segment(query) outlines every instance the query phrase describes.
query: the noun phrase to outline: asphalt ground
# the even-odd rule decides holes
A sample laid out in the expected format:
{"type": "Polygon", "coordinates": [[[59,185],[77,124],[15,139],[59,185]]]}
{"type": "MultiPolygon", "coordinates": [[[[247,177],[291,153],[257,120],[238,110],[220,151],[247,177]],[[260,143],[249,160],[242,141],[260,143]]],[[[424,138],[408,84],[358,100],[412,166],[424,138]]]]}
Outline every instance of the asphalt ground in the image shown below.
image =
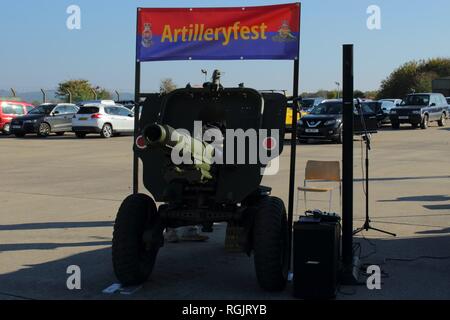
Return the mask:
{"type": "MultiPolygon", "coordinates": [[[[111,243],[113,223],[119,204],[131,191],[132,137],[119,137],[106,140],[92,136],[81,140],[68,133],[65,137],[49,137],[45,139],[30,136],[24,139],[0,136],[0,299],[292,299],[292,283],[281,293],[267,293],[258,288],[252,259],[240,253],[226,253],[224,247],[225,225],[214,225],[215,231],[207,242],[166,244],[160,251],[152,277],[132,294],[106,294],[101,291],[116,282],[111,263],[111,243]],[[76,264],[81,268],[81,290],[67,290],[67,267],[76,264]]],[[[365,285],[340,287],[337,299],[450,299],[450,259],[436,259],[450,254],[450,129],[433,125],[427,130],[403,128],[394,132],[388,128],[374,135],[372,143],[370,179],[370,208],[373,226],[397,233],[395,238],[374,231],[364,232],[355,237],[355,243],[361,243],[362,263],[380,265],[383,273],[381,290],[369,290],[365,285]]],[[[297,147],[297,186],[303,183],[306,160],[341,160],[341,145],[330,143],[307,143],[297,147]]],[[[361,144],[356,138],[354,146],[354,227],[362,226],[364,214],[364,196],[362,187],[361,144]]],[[[273,195],[280,196],[287,204],[290,151],[287,146],[280,159],[280,170],[277,175],[265,177],[263,183],[273,188],[273,195]]],[[[307,203],[312,208],[327,208],[327,198],[316,196],[307,203]]],[[[334,196],[333,209],[340,214],[338,197],[334,196]]],[[[298,213],[305,209],[301,199],[298,213]]],[[[366,275],[361,274],[360,280],[364,281],[366,275]]]]}

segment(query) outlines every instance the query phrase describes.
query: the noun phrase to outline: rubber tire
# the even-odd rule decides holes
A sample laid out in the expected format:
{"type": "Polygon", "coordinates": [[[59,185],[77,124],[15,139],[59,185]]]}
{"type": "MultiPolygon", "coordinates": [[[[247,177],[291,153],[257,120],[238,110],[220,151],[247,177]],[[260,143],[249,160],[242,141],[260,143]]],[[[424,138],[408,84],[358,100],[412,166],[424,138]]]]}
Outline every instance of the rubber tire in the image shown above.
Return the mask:
{"type": "Polygon", "coordinates": [[[14,134],[16,138],[21,138],[25,137],[25,134],[23,133],[16,133],[14,134]]]}
{"type": "Polygon", "coordinates": [[[49,124],[45,122],[42,122],[39,126],[37,134],[40,137],[48,137],[49,133],[50,135],[51,129],[51,128],[49,124]],[[47,126],[48,128],[48,132],[44,133],[41,132],[41,127],[43,126],[47,126]]]}
{"type": "Polygon", "coordinates": [[[264,198],[259,201],[255,215],[253,230],[253,243],[255,270],[258,282],[261,288],[268,291],[280,291],[285,288],[287,280],[289,255],[288,248],[288,227],[285,207],[283,201],[278,198],[269,196],[264,198]]]}
{"type": "Polygon", "coordinates": [[[421,129],[425,130],[426,128],[427,130],[428,126],[429,119],[428,115],[425,115],[420,125],[421,129]]]}
{"type": "Polygon", "coordinates": [[[446,115],[443,113],[441,116],[440,120],[438,120],[438,125],[441,127],[446,125],[446,115]]]}
{"type": "Polygon", "coordinates": [[[137,285],[146,281],[152,272],[155,262],[157,254],[164,241],[162,231],[158,236],[160,241],[154,242],[152,246],[146,248],[142,237],[145,231],[155,225],[159,222],[159,217],[155,203],[149,196],[143,194],[129,195],[123,202],[120,207],[115,221],[113,234],[112,249],[112,259],[114,271],[117,278],[123,286],[137,285]]]}
{"type": "Polygon", "coordinates": [[[342,144],[343,142],[342,131],[342,127],[339,131],[339,133],[338,138],[334,141],[338,144],[342,144]]]}
{"type": "Polygon", "coordinates": [[[112,137],[113,135],[113,130],[111,125],[107,123],[108,124],[104,124],[100,133],[100,135],[102,138],[106,138],[107,139],[112,137]],[[104,131],[106,127],[110,127],[111,131],[111,134],[108,136],[107,134],[106,136],[104,131]]]}
{"type": "Polygon", "coordinates": [[[82,132],[75,132],[76,137],[82,139],[86,137],[86,133],[82,132]]]}
{"type": "Polygon", "coordinates": [[[7,136],[10,135],[10,124],[8,123],[6,123],[3,128],[2,133],[7,136]],[[4,129],[6,128],[9,130],[4,129]]]}
{"type": "Polygon", "coordinates": [[[400,123],[396,122],[393,122],[391,123],[392,129],[397,130],[400,128],[400,123]]]}

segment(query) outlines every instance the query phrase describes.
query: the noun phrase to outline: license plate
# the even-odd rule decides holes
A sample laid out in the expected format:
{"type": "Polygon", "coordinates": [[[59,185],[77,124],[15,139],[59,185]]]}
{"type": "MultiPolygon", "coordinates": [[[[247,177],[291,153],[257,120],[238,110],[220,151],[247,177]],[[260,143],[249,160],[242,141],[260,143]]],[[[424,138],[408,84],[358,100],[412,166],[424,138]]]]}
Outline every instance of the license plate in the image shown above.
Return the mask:
{"type": "Polygon", "coordinates": [[[400,116],[397,118],[402,119],[409,119],[409,116],[400,116]]]}
{"type": "Polygon", "coordinates": [[[84,120],[88,120],[88,118],[86,117],[83,117],[79,118],[79,120],[84,121],[84,120]]]}
{"type": "Polygon", "coordinates": [[[318,133],[319,131],[319,129],[305,129],[305,132],[310,133],[318,133]]]}
{"type": "Polygon", "coordinates": [[[11,128],[15,129],[19,129],[22,127],[19,125],[12,125],[11,128]]]}

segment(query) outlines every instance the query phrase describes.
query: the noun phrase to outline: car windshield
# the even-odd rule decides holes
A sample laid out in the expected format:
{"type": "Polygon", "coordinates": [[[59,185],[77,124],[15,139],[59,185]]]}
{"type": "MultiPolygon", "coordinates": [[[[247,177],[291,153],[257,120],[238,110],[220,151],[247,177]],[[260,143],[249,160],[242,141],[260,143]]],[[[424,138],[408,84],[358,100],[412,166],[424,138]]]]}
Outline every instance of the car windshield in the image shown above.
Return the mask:
{"type": "Polygon", "coordinates": [[[303,99],[302,102],[302,108],[304,109],[308,109],[314,106],[314,104],[315,100],[313,99],[303,99]]]}
{"type": "Polygon", "coordinates": [[[428,105],[430,100],[430,96],[428,95],[409,95],[402,101],[401,105],[409,105],[426,106],[428,105]]]}
{"type": "Polygon", "coordinates": [[[55,105],[42,105],[40,106],[39,106],[30,111],[29,114],[40,114],[49,115],[53,109],[54,109],[55,105]]]}
{"type": "Polygon", "coordinates": [[[22,115],[24,114],[24,110],[22,105],[6,104],[4,104],[0,109],[5,114],[18,115],[22,115]]]}
{"type": "Polygon", "coordinates": [[[99,107],[91,106],[84,106],[86,107],[82,107],[78,110],[77,114],[94,114],[99,112],[99,107]]]}
{"type": "Polygon", "coordinates": [[[380,103],[376,102],[363,102],[361,103],[362,107],[363,113],[378,113],[380,110],[380,103]]]}
{"type": "Polygon", "coordinates": [[[311,110],[310,114],[315,115],[319,115],[338,114],[342,114],[342,104],[341,102],[337,102],[329,103],[331,102],[327,103],[322,103],[315,107],[311,110]]]}
{"type": "Polygon", "coordinates": [[[394,107],[394,101],[388,100],[384,100],[380,102],[382,103],[381,104],[382,108],[390,109],[390,108],[394,107]]]}

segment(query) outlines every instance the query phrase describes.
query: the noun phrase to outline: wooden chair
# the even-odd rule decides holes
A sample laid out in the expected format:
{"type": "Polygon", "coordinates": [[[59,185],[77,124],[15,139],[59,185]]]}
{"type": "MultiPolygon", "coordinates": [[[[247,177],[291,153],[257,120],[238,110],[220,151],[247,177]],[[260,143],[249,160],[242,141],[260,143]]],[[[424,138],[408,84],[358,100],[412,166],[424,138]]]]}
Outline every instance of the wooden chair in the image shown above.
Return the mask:
{"type": "Polygon", "coordinates": [[[335,182],[339,183],[340,201],[341,204],[342,187],[340,171],[340,165],[339,161],[320,161],[308,160],[306,165],[305,172],[305,176],[304,183],[303,187],[298,187],[297,192],[297,211],[298,213],[299,196],[302,191],[304,194],[305,210],[307,210],[307,193],[311,192],[318,193],[330,193],[329,200],[329,212],[331,212],[331,207],[333,196],[333,191],[335,188],[328,187],[324,188],[311,187],[307,186],[307,182],[335,182]]]}

